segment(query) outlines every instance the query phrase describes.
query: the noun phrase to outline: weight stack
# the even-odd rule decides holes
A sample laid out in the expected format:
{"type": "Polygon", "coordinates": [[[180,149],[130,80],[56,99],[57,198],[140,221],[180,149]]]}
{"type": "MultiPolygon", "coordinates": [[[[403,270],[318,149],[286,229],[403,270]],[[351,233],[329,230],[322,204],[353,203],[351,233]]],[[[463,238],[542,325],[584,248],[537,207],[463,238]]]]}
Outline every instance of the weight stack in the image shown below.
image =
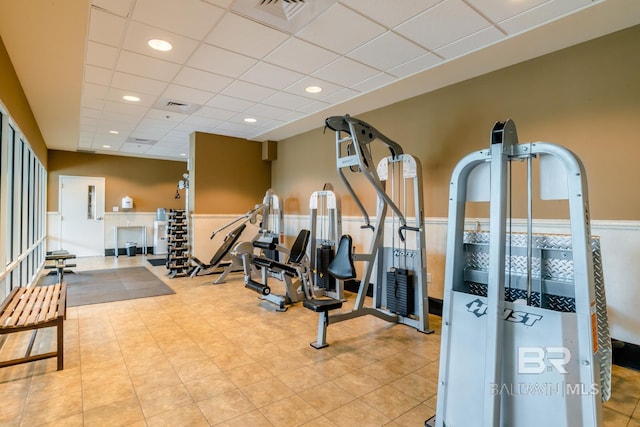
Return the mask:
{"type": "Polygon", "coordinates": [[[316,287],[330,291],[336,291],[336,279],[327,272],[328,267],[334,258],[334,247],[322,245],[316,249],[316,258],[317,266],[315,276],[315,282],[316,287]]]}
{"type": "Polygon", "coordinates": [[[415,301],[414,292],[414,278],[412,272],[406,269],[397,269],[386,272],[387,309],[392,312],[404,317],[413,314],[413,310],[415,301]]]}

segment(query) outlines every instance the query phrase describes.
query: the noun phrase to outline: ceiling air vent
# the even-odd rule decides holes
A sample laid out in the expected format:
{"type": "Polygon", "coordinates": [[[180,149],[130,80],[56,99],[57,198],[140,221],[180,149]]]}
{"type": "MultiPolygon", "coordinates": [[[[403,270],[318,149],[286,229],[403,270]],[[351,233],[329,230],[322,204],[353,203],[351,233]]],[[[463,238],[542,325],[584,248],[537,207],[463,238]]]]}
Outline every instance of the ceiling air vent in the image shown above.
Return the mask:
{"type": "Polygon", "coordinates": [[[153,106],[153,108],[176,113],[191,114],[201,108],[201,105],[190,104],[186,102],[183,102],[178,100],[165,98],[160,98],[153,106]]]}
{"type": "Polygon", "coordinates": [[[127,137],[126,142],[141,144],[152,145],[156,143],[158,141],[149,139],[132,137],[127,137]]]}
{"type": "Polygon", "coordinates": [[[280,1],[276,0],[262,0],[259,6],[268,12],[278,17],[285,19],[286,21],[290,21],[294,16],[297,13],[305,6],[304,0],[284,0],[280,1]]]}

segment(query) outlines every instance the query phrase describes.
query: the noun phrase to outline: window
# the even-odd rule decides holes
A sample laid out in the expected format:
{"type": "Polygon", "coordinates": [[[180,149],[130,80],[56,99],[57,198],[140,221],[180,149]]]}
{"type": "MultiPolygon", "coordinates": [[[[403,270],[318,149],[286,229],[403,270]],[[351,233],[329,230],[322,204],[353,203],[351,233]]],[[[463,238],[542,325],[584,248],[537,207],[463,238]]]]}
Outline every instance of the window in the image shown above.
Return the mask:
{"type": "Polygon", "coordinates": [[[36,279],[38,273],[44,264],[46,248],[46,171],[25,138],[12,120],[8,112],[0,102],[0,233],[0,301],[4,299],[13,287],[31,285],[36,279]]]}

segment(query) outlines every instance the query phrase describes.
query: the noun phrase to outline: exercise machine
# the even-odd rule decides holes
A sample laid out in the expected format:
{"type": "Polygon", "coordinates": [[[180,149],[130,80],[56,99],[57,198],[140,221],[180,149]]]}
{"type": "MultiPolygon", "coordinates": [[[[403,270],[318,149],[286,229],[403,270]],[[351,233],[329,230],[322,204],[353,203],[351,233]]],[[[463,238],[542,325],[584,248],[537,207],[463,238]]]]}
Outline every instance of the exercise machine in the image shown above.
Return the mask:
{"type": "Polygon", "coordinates": [[[368,253],[353,253],[349,238],[341,239],[336,256],[331,265],[336,268],[334,276],[343,280],[355,278],[355,271],[352,267],[353,261],[364,262],[363,272],[354,306],[351,311],[329,315],[328,312],[342,306],[331,299],[314,299],[304,302],[305,307],[320,313],[317,341],[311,344],[314,348],[327,347],[326,332],[328,325],[366,315],[371,315],[387,321],[412,326],[421,332],[430,333],[428,314],[428,298],[426,278],[426,260],[422,182],[422,170],[419,160],[403,151],[401,146],[361,120],[346,115],[329,117],[325,121],[325,126],[336,132],[337,172],[364,217],[364,228],[371,230],[372,236],[368,253]],[[377,208],[374,224],[346,176],[345,171],[363,174],[377,194],[377,208]],[[375,167],[370,143],[379,140],[390,152],[390,156],[382,158],[375,167]],[[373,283],[373,300],[371,306],[365,306],[365,300],[372,281],[373,283]]]}
{"type": "Polygon", "coordinates": [[[583,164],[571,151],[549,142],[518,143],[515,124],[508,120],[496,123],[491,132],[490,148],[466,155],[455,167],[450,182],[449,215],[437,411],[435,417],[425,422],[426,426],[566,426],[603,426],[601,403],[609,397],[611,380],[611,350],[598,239],[591,236],[590,227],[587,178],[583,164]],[[541,200],[567,200],[571,235],[533,234],[533,175],[534,159],[539,169],[541,200]],[[489,231],[465,231],[465,213],[470,202],[488,202],[489,231]],[[519,205],[527,214],[525,231],[514,232],[513,207],[526,193],[526,202],[519,205]],[[526,175],[526,188],[523,192],[514,180],[521,179],[526,175]],[[525,164],[526,174],[512,170],[519,165],[525,164]]]}
{"type": "Polygon", "coordinates": [[[261,250],[263,254],[267,252],[290,253],[285,263],[266,256],[256,255],[251,251],[243,251],[241,256],[243,261],[245,287],[258,293],[261,299],[276,305],[278,311],[284,311],[288,309],[287,305],[302,301],[312,296],[311,283],[311,271],[309,265],[309,260],[306,252],[311,232],[303,228],[298,235],[290,251],[272,241],[266,242],[258,240],[251,242],[252,246],[261,250]],[[270,277],[280,280],[284,284],[285,294],[279,295],[271,292],[271,288],[268,281],[270,277]],[[254,280],[253,273],[256,267],[262,272],[260,281],[254,280]]]}
{"type": "Polygon", "coordinates": [[[344,286],[343,281],[329,274],[327,270],[334,257],[342,231],[341,207],[340,200],[330,183],[326,183],[322,190],[313,192],[309,201],[311,232],[309,247],[310,261],[313,277],[314,294],[320,294],[340,301],[344,298],[343,293],[344,286]]]}
{"type": "MultiPolygon", "coordinates": [[[[203,262],[196,257],[192,257],[193,266],[190,272],[190,277],[219,274],[213,284],[223,284],[225,279],[231,272],[243,272],[243,262],[238,250],[233,250],[241,235],[246,228],[247,224],[259,225],[259,230],[254,240],[260,239],[269,240],[279,240],[281,231],[283,227],[283,216],[281,211],[279,198],[270,188],[263,197],[263,202],[239,217],[213,231],[210,237],[212,239],[223,230],[235,225],[240,224],[227,234],[219,248],[214,254],[208,264],[203,262]]],[[[246,247],[246,245],[240,245],[239,247],[246,247]]]]}

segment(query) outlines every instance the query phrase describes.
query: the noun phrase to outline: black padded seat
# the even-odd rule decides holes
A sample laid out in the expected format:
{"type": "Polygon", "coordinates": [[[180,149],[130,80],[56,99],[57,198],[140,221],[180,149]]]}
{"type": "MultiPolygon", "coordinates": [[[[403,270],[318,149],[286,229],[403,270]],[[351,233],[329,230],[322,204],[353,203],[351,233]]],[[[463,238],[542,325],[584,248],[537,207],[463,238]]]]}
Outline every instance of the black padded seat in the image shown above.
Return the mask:
{"type": "Polygon", "coordinates": [[[334,299],[308,299],[303,302],[304,307],[316,312],[326,312],[332,310],[337,309],[342,307],[342,301],[334,299]]]}
{"type": "Polygon", "coordinates": [[[229,233],[225,238],[222,245],[218,249],[214,254],[210,261],[210,266],[214,266],[218,264],[229,252],[234,244],[235,244],[246,227],[246,224],[241,224],[241,225],[229,233]]]}
{"type": "Polygon", "coordinates": [[[352,237],[349,235],[343,235],[340,240],[336,254],[334,258],[327,268],[329,274],[337,279],[342,280],[352,279],[356,277],[356,273],[352,256],[352,237]]]}
{"type": "Polygon", "coordinates": [[[310,234],[310,230],[302,229],[299,233],[294,243],[291,248],[290,255],[288,259],[287,263],[299,264],[303,259],[305,255],[307,246],[309,241],[310,234]]]}

